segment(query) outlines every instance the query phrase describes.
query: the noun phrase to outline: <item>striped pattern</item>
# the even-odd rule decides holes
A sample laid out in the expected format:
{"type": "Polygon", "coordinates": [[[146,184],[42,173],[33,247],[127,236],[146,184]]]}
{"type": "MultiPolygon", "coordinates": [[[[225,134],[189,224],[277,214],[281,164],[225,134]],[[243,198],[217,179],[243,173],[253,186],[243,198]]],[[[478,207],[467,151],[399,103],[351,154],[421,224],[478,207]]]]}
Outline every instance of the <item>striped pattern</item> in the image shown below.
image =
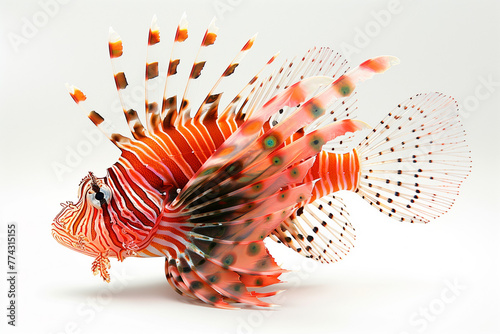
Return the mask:
{"type": "Polygon", "coordinates": [[[63,209],[54,221],[53,236],[60,243],[71,247],[85,254],[93,256],[98,254],[102,257],[115,257],[122,260],[128,256],[134,255],[136,250],[141,248],[150,241],[154,234],[155,224],[159,217],[163,208],[163,201],[156,190],[145,183],[141,186],[136,182],[141,179],[137,172],[126,168],[118,163],[108,170],[108,177],[97,179],[97,183],[100,187],[107,186],[113,190],[113,200],[101,208],[94,207],[86,198],[93,193],[92,188],[93,182],[90,175],[83,179],[79,189],[79,201],[75,204],[69,202],[63,205],[63,209]]]}
{"type": "Polygon", "coordinates": [[[356,190],[358,186],[360,174],[360,167],[358,154],[355,150],[344,154],[336,154],[322,150],[318,156],[315,163],[309,171],[306,180],[314,180],[319,179],[314,188],[311,202],[322,197],[336,192],[340,190],[356,190]]]}
{"type": "Polygon", "coordinates": [[[86,198],[93,193],[92,180],[89,176],[82,181],[79,191],[79,200],[76,204],[68,203],[54,220],[53,229],[53,237],[63,245],[73,248],[85,254],[97,257],[94,269],[98,270],[105,281],[110,279],[105,268],[98,263],[105,263],[107,257],[115,257],[121,260],[128,256],[137,256],[136,252],[145,247],[154,237],[164,205],[164,195],[159,191],[166,183],[171,184],[175,177],[170,173],[171,180],[167,182],[169,174],[163,165],[164,174],[156,173],[151,170],[146,170],[141,162],[145,158],[155,153],[144,148],[140,154],[128,153],[124,151],[119,161],[109,169],[107,177],[102,179],[98,179],[98,184],[104,184],[112,189],[113,197],[109,204],[105,204],[98,208],[94,207],[86,198]],[[95,269],[103,267],[103,271],[95,269]]]}
{"type": "Polygon", "coordinates": [[[185,252],[187,245],[189,245],[190,241],[187,237],[189,230],[183,225],[175,224],[176,222],[169,221],[164,218],[156,232],[154,240],[149,243],[146,248],[141,250],[138,254],[144,257],[177,257],[177,255],[185,252]]]}

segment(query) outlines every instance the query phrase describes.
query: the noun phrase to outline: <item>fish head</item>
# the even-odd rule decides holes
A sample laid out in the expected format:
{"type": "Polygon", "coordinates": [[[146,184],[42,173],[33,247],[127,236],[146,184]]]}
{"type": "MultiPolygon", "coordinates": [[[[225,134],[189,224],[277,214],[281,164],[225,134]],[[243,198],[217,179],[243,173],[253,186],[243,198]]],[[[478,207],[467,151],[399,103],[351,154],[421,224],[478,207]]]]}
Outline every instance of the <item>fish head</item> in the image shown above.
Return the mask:
{"type": "Polygon", "coordinates": [[[63,208],[55,218],[52,227],[52,235],[59,243],[71,249],[90,256],[95,257],[105,254],[112,256],[120,257],[123,248],[113,242],[110,231],[112,228],[108,209],[114,200],[112,190],[108,183],[107,178],[97,178],[91,173],[80,182],[78,193],[78,201],[75,203],[69,201],[61,204],[63,208]]]}

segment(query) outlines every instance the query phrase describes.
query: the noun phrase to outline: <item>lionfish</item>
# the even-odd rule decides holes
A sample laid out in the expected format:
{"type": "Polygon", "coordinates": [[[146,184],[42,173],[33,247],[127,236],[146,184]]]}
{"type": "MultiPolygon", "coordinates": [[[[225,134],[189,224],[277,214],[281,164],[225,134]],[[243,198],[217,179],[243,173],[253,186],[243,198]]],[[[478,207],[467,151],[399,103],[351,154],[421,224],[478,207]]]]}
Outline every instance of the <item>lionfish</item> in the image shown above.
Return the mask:
{"type": "Polygon", "coordinates": [[[199,79],[206,62],[205,51],[215,42],[218,30],[213,20],[205,33],[181,99],[170,93],[181,60],[176,56],[188,37],[187,21],[184,14],[177,28],[161,98],[159,55],[160,34],[155,16],[149,30],[147,60],[145,74],[145,119],[141,121],[136,111],[125,105],[123,96],[129,86],[120,65],[124,50],[119,35],[110,28],[109,47],[115,82],[132,138],[116,133],[109,133],[107,122],[96,112],[85,108],[86,95],[74,86],[68,87],[72,98],[87,114],[89,118],[121,152],[118,161],[108,169],[106,177],[98,178],[91,172],[80,182],[77,203],[66,202],[52,225],[52,235],[62,245],[95,258],[91,270],[109,283],[110,257],[122,261],[127,257],[165,257],[165,273],[169,284],[179,293],[221,308],[233,308],[238,305],[266,307],[273,305],[260,299],[275,295],[278,291],[259,292],[260,288],[280,283],[279,277],[284,271],[270,254],[263,240],[270,239],[289,247],[298,253],[321,262],[336,262],[349,251],[355,238],[347,208],[336,192],[343,190],[356,192],[379,211],[399,221],[424,223],[445,213],[452,205],[460,187],[470,170],[470,156],[455,100],[440,93],[418,94],[401,103],[373,128],[354,118],[356,111],[356,85],[398,63],[397,57],[385,56],[370,59],[351,70],[341,55],[328,48],[312,48],[299,60],[286,61],[271,74],[261,75],[278,56],[273,56],[227,105],[222,108],[219,84],[233,74],[243,58],[254,44],[255,36],[248,40],[225,70],[197,109],[190,105],[189,87],[192,82],[199,79]]]}

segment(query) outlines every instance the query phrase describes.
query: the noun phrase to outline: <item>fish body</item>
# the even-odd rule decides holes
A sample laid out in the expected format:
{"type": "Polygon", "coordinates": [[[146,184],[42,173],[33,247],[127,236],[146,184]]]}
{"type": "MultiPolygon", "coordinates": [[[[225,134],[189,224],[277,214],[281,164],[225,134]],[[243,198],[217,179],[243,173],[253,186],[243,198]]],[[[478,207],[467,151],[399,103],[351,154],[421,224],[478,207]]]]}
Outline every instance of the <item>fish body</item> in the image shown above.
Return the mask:
{"type": "MultiPolygon", "coordinates": [[[[400,221],[426,222],[446,212],[450,207],[470,169],[470,159],[455,101],[440,93],[419,94],[400,104],[374,128],[354,118],[356,110],[355,86],[399,62],[391,56],[373,58],[350,70],[342,57],[328,48],[311,49],[300,61],[286,62],[271,75],[261,78],[263,71],[257,73],[223,109],[220,103],[222,93],[217,91],[220,82],[233,74],[243,58],[253,46],[255,36],[244,45],[196,111],[190,104],[190,84],[201,77],[206,49],[216,42],[217,29],[213,21],[204,36],[182,97],[170,93],[181,61],[176,54],[188,37],[186,20],[183,15],[176,32],[171,58],[166,69],[166,84],[160,92],[159,29],[154,18],[149,32],[146,71],[145,125],[140,119],[137,112],[124,104],[122,96],[129,83],[120,67],[123,54],[122,40],[110,29],[109,49],[116,85],[132,137],[106,132],[105,119],[95,111],[87,111],[85,93],[73,86],[69,87],[71,96],[87,114],[88,118],[121,150],[121,156],[102,179],[91,173],[80,182],[77,203],[66,202],[54,220],[52,234],[57,241],[70,248],[95,258],[91,270],[109,282],[110,257],[121,261],[128,257],[166,257],[165,270],[168,283],[178,292],[218,307],[231,308],[237,303],[258,306],[272,306],[260,298],[273,296],[278,291],[258,292],[259,288],[279,283],[279,276],[284,272],[269,253],[263,240],[268,237],[291,248],[302,255],[323,262],[336,262],[353,247],[354,229],[348,219],[348,209],[336,193],[341,190],[354,191],[383,213],[400,221]]],[[[276,59],[275,54],[263,68],[269,67],[276,59]]]]}

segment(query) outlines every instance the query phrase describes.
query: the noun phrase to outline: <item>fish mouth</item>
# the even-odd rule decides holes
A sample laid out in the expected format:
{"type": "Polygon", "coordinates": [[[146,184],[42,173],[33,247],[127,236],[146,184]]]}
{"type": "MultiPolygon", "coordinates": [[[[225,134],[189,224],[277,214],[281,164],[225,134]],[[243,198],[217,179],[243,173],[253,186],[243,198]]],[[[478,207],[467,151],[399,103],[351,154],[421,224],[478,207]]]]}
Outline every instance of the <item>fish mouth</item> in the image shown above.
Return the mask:
{"type": "Polygon", "coordinates": [[[64,227],[64,224],[59,221],[54,220],[56,222],[52,223],[52,228],[51,233],[54,239],[59,243],[64,246],[72,248],[71,246],[76,242],[75,238],[70,235],[64,227]]]}
{"type": "Polygon", "coordinates": [[[66,242],[64,240],[66,239],[67,233],[63,233],[64,229],[60,223],[52,223],[52,228],[51,233],[53,238],[59,243],[63,245],[66,245],[66,242]]]}
{"type": "Polygon", "coordinates": [[[64,203],[61,203],[62,209],[54,219],[52,225],[51,233],[53,238],[60,244],[68,248],[89,256],[93,256],[95,252],[93,252],[86,247],[88,240],[83,236],[76,236],[71,233],[67,228],[69,223],[67,214],[71,215],[71,212],[67,212],[74,206],[72,202],[68,202],[64,203]]]}
{"type": "Polygon", "coordinates": [[[51,233],[54,239],[59,243],[63,245],[67,246],[70,236],[65,227],[66,224],[62,219],[68,208],[70,203],[68,202],[66,203],[61,203],[62,209],[53,220],[52,226],[51,233]]]}
{"type": "Polygon", "coordinates": [[[83,254],[89,256],[95,256],[98,254],[91,249],[86,246],[88,242],[87,238],[83,236],[79,236],[77,237],[70,234],[63,226],[64,225],[59,222],[52,223],[52,228],[51,233],[53,238],[60,244],[65,247],[83,254]]]}

